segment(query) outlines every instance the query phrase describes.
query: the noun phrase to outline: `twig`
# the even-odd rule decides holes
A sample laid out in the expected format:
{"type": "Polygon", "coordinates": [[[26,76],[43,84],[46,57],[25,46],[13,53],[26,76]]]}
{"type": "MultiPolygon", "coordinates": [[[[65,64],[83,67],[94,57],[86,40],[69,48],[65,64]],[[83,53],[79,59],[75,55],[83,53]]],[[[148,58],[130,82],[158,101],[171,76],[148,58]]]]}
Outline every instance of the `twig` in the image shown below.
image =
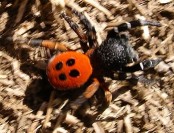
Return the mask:
{"type": "Polygon", "coordinates": [[[59,127],[55,129],[52,133],[68,133],[68,131],[61,127],[59,127]]]}
{"type": "Polygon", "coordinates": [[[56,6],[60,6],[62,8],[66,7],[65,6],[65,0],[50,0],[51,4],[56,6]]]}
{"type": "Polygon", "coordinates": [[[83,12],[85,9],[85,7],[81,8],[83,7],[81,7],[76,3],[70,0],[70,2],[69,0],[66,4],[67,6],[75,9],[79,12],[83,12]]]}
{"type": "Polygon", "coordinates": [[[53,131],[53,133],[54,133],[58,132],[56,131],[61,127],[59,126],[62,121],[64,121],[64,120],[66,116],[65,115],[67,114],[60,113],[60,114],[57,120],[55,127],[53,131]]]}
{"type": "Polygon", "coordinates": [[[15,21],[15,24],[19,23],[21,20],[24,14],[26,7],[27,2],[28,4],[28,0],[24,0],[20,5],[18,12],[17,17],[15,21]]]}
{"type": "MultiPolygon", "coordinates": [[[[4,57],[5,58],[10,62],[11,62],[11,65],[13,70],[13,74],[16,75],[16,76],[21,78],[26,81],[26,85],[29,84],[30,80],[29,76],[21,71],[20,68],[20,63],[15,59],[11,57],[5,53],[0,51],[0,57],[4,57]]],[[[9,80],[8,82],[6,79],[0,79],[0,82],[4,83],[2,84],[6,84],[11,85],[9,84],[13,85],[14,82],[9,80]]]]}
{"type": "Polygon", "coordinates": [[[74,125],[78,123],[80,120],[78,119],[74,116],[67,113],[62,114],[64,113],[60,113],[60,115],[57,120],[55,127],[53,131],[53,133],[57,133],[57,132],[61,127],[60,126],[61,122],[64,122],[65,123],[74,125]]]}
{"type": "Polygon", "coordinates": [[[162,48],[168,43],[171,42],[174,34],[170,34],[163,42],[160,43],[162,44],[159,44],[158,48],[155,49],[152,54],[153,56],[162,48]]]}
{"type": "Polygon", "coordinates": [[[130,115],[126,115],[128,116],[124,117],[124,122],[126,129],[126,133],[133,133],[132,125],[131,122],[130,115]]]}
{"type": "MultiPolygon", "coordinates": [[[[31,125],[29,129],[28,128],[28,133],[31,133],[35,132],[39,123],[38,119],[37,121],[36,119],[31,125]]],[[[45,110],[47,104],[46,103],[42,103],[41,108],[40,106],[39,110],[36,115],[37,118],[42,116],[43,114],[44,109],[45,110]]]]}
{"type": "Polygon", "coordinates": [[[110,18],[112,19],[113,16],[112,15],[110,11],[101,5],[97,2],[93,0],[82,0],[85,2],[93,6],[104,13],[105,14],[110,18]]]}
{"type": "Polygon", "coordinates": [[[137,1],[133,0],[127,0],[130,5],[130,8],[132,8],[132,6],[135,6],[140,13],[142,15],[146,17],[147,19],[147,15],[146,12],[148,11],[138,5],[137,1]]]}
{"type": "Polygon", "coordinates": [[[166,4],[171,2],[173,0],[160,0],[158,1],[162,4],[166,4]]]}
{"type": "Polygon", "coordinates": [[[50,99],[48,105],[46,117],[43,125],[43,128],[46,128],[47,126],[48,121],[49,122],[51,114],[53,110],[52,104],[55,96],[55,91],[52,91],[51,94],[50,99]]]}
{"type": "Polygon", "coordinates": [[[68,113],[67,112],[65,119],[65,123],[69,124],[73,124],[73,125],[77,124],[80,120],[75,117],[76,116],[71,115],[68,113]]]}
{"type": "Polygon", "coordinates": [[[126,106],[127,111],[128,115],[124,117],[124,122],[126,129],[126,133],[133,133],[133,128],[131,122],[131,118],[133,115],[131,112],[130,106],[126,106]]]}
{"type": "Polygon", "coordinates": [[[105,133],[105,132],[102,126],[99,122],[96,122],[92,124],[93,127],[95,131],[95,133],[105,133]]]}
{"type": "Polygon", "coordinates": [[[123,120],[118,120],[117,125],[117,133],[122,133],[123,131],[123,125],[124,127],[123,123],[124,125],[123,120]]]}

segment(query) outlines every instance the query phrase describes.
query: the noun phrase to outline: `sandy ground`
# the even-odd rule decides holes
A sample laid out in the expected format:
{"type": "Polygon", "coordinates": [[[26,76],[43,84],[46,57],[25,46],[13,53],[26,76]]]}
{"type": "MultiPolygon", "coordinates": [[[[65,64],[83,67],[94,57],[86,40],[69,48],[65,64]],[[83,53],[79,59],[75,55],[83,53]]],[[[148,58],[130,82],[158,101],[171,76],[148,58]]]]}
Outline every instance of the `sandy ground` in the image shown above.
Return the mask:
{"type": "MultiPolygon", "coordinates": [[[[18,0],[2,0],[0,3],[0,92],[0,133],[21,133],[26,132],[30,133],[39,132],[48,133],[52,132],[56,133],[77,132],[117,133],[174,133],[174,127],[174,72],[174,2],[171,0],[144,0],[129,0],[125,1],[121,0],[95,0],[95,4],[93,0],[85,0],[72,2],[60,0],[45,1],[37,0],[23,0],[22,2],[18,0]],[[100,43],[106,36],[108,30],[121,23],[130,21],[138,18],[157,21],[161,23],[162,27],[154,27],[150,26],[145,31],[141,28],[133,29],[126,33],[129,37],[131,43],[135,50],[139,53],[140,59],[147,58],[161,58],[162,60],[158,66],[151,70],[145,71],[143,75],[148,79],[143,83],[132,84],[132,80],[125,81],[106,79],[110,86],[109,88],[114,96],[109,106],[104,106],[102,103],[104,96],[101,90],[97,91],[95,95],[86,102],[77,110],[69,109],[70,102],[75,99],[81,94],[81,90],[77,90],[70,92],[54,91],[47,79],[44,67],[49,58],[49,54],[53,54],[57,51],[50,51],[42,47],[32,47],[26,43],[30,38],[47,39],[63,43],[72,49],[80,51],[79,38],[68,25],[60,16],[60,12],[67,10],[66,5],[73,7],[79,11],[84,11],[91,22],[95,27],[98,34],[98,42],[100,43]],[[8,36],[13,40],[6,41],[8,36]]],[[[69,15],[81,26],[77,17],[69,12],[69,15]]]]}

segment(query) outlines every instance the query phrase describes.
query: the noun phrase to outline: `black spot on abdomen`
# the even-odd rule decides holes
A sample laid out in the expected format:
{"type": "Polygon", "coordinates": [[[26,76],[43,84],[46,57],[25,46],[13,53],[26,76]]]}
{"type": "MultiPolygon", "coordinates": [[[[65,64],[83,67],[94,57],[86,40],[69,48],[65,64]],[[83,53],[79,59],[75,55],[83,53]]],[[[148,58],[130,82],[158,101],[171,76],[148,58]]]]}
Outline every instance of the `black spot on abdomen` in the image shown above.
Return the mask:
{"type": "Polygon", "coordinates": [[[74,69],[70,71],[69,75],[72,77],[78,77],[80,74],[78,70],[74,69]]]}

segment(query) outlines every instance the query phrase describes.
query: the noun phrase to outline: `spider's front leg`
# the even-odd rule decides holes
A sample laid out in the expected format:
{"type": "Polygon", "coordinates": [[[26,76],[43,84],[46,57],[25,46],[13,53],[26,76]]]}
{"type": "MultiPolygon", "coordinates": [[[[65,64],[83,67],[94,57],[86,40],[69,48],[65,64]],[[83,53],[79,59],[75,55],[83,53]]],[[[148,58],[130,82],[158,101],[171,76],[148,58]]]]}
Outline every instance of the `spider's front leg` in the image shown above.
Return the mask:
{"type": "Polygon", "coordinates": [[[61,12],[61,16],[66,20],[69,25],[78,36],[80,39],[80,44],[83,51],[86,52],[89,48],[87,44],[88,40],[87,42],[87,36],[86,35],[80,27],[68,16],[63,12],[62,14],[61,12]]]}
{"type": "Polygon", "coordinates": [[[93,26],[87,18],[82,12],[78,12],[78,11],[70,7],[67,7],[71,9],[74,14],[78,16],[81,22],[85,27],[85,28],[87,31],[86,35],[87,33],[87,35],[90,48],[92,48],[94,45],[94,47],[98,46],[97,38],[96,33],[95,27],[93,26]]]}
{"type": "Polygon", "coordinates": [[[117,33],[129,30],[130,29],[135,28],[141,26],[149,26],[147,25],[154,26],[158,26],[158,27],[162,25],[160,23],[155,21],[141,20],[134,20],[129,22],[123,23],[113,28],[111,31],[115,31],[113,32],[117,33]]]}

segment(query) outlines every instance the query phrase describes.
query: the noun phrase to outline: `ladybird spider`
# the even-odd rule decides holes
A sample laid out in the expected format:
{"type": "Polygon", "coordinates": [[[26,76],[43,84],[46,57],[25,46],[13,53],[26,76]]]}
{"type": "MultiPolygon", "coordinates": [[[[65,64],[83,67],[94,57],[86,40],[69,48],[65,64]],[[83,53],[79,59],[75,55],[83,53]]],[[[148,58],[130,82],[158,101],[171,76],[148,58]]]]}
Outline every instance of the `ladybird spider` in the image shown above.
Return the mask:
{"type": "Polygon", "coordinates": [[[106,39],[98,46],[97,40],[96,31],[94,27],[89,21],[84,14],[73,9],[71,9],[74,14],[79,18],[81,22],[84,26],[86,30],[86,35],[82,30],[72,19],[63,12],[61,15],[68,23],[69,25],[78,36],[80,38],[80,42],[81,48],[84,53],[82,53],[71,50],[63,45],[49,41],[35,40],[30,40],[30,44],[34,46],[38,46],[39,45],[53,49],[59,50],[63,52],[52,57],[49,61],[47,66],[46,71],[50,84],[55,88],[59,90],[70,90],[82,87],[87,81],[91,80],[92,82],[86,89],[83,94],[78,99],[73,102],[72,108],[74,104],[79,106],[88,99],[93,96],[96,91],[100,88],[104,90],[107,102],[110,103],[112,96],[105,82],[104,77],[108,77],[113,78],[113,74],[116,72],[128,72],[143,71],[147,69],[155,67],[160,61],[160,59],[150,59],[139,61],[138,55],[128,42],[128,38],[124,34],[120,34],[120,32],[126,31],[130,29],[135,27],[148,25],[155,26],[160,26],[160,23],[151,21],[143,20],[136,20],[121,24],[108,31],[106,39]],[[134,64],[130,66],[126,65],[134,62],[134,64]]]}

